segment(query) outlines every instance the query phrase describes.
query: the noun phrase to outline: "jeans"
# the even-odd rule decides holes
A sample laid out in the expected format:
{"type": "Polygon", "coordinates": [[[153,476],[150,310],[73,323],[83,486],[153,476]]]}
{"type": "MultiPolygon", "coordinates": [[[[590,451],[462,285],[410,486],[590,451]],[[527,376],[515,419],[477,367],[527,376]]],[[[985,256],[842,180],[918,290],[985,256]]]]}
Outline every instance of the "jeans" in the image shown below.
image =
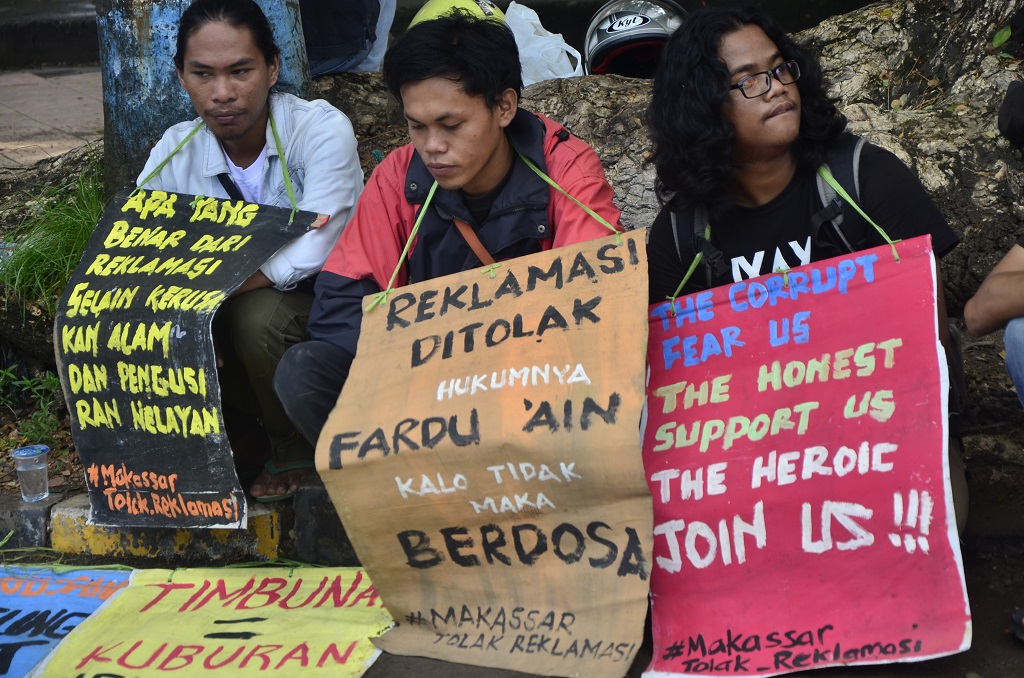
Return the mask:
{"type": "Polygon", "coordinates": [[[352,72],[375,72],[380,71],[384,55],[388,45],[388,36],[395,14],[397,0],[381,0],[378,20],[375,32],[375,40],[369,52],[363,61],[352,68],[352,72]]]}
{"type": "Polygon", "coordinates": [[[390,28],[394,18],[397,0],[381,0],[378,19],[375,30],[375,40],[371,43],[367,52],[361,51],[353,56],[342,57],[314,60],[310,60],[309,65],[312,77],[316,77],[347,72],[376,72],[380,70],[385,52],[388,46],[388,39],[390,28]]]}
{"type": "Polygon", "coordinates": [[[1006,327],[1004,335],[1005,351],[1005,365],[1014,383],[1018,398],[1024,407],[1024,316],[1010,320],[1006,327]]]}

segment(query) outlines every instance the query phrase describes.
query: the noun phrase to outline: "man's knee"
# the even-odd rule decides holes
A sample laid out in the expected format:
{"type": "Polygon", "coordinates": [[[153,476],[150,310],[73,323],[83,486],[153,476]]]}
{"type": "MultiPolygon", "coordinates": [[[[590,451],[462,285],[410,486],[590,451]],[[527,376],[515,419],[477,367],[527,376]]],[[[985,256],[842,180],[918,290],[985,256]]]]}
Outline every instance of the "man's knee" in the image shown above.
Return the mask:
{"type": "Polygon", "coordinates": [[[1024,317],[1018,317],[1012,319],[1007,323],[1004,335],[1004,341],[1008,350],[1012,350],[1018,355],[1024,352],[1024,317]]]}
{"type": "Polygon", "coordinates": [[[274,296],[280,296],[280,292],[271,288],[250,291],[233,298],[224,310],[223,327],[223,336],[231,345],[243,362],[255,352],[259,353],[265,351],[278,307],[274,296]]]}
{"type": "Polygon", "coordinates": [[[291,347],[283,354],[276,370],[273,381],[274,389],[286,410],[290,412],[302,399],[302,394],[310,392],[310,386],[306,383],[316,368],[316,352],[310,345],[315,342],[302,342],[291,347]]]}
{"type": "Polygon", "coordinates": [[[346,351],[326,342],[318,341],[305,341],[292,346],[283,354],[274,377],[274,388],[286,409],[305,402],[329,399],[332,406],[347,378],[352,358],[346,351]]]}
{"type": "Polygon", "coordinates": [[[232,334],[235,335],[247,330],[258,329],[268,324],[274,317],[277,312],[278,300],[283,293],[273,288],[268,287],[249,291],[232,298],[227,309],[228,316],[227,320],[232,334]]]}
{"type": "Polygon", "coordinates": [[[272,288],[263,288],[244,293],[233,299],[227,309],[226,326],[229,341],[243,363],[252,363],[254,368],[266,364],[268,360],[272,367],[288,347],[302,340],[305,336],[305,325],[308,318],[308,309],[301,301],[288,298],[287,294],[272,288]]]}

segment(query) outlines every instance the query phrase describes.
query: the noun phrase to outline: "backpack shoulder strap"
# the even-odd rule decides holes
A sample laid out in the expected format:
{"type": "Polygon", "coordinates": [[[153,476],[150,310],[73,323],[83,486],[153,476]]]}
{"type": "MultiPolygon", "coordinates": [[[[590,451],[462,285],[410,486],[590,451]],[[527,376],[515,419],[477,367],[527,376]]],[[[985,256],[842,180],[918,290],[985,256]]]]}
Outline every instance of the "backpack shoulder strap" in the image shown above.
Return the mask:
{"type": "MultiPolygon", "coordinates": [[[[816,174],[816,186],[822,209],[811,218],[812,234],[815,240],[819,241],[821,225],[830,221],[840,246],[850,252],[855,251],[857,243],[861,242],[868,232],[868,224],[851,211],[833,188],[820,175],[816,174]],[[852,214],[849,219],[844,218],[852,214]]],[[[824,167],[859,205],[860,199],[860,158],[866,139],[850,134],[844,134],[837,144],[830,152],[824,167]]]]}
{"type": "Polygon", "coordinates": [[[693,247],[696,252],[701,252],[705,261],[706,285],[709,290],[712,286],[714,278],[721,273],[725,266],[723,252],[710,241],[710,220],[706,209],[702,205],[694,208],[693,225],[693,247]]]}
{"type": "MultiPolygon", "coordinates": [[[[826,168],[847,191],[855,201],[860,202],[860,177],[859,173],[861,153],[866,142],[864,138],[845,133],[836,146],[832,149],[825,164],[826,168]]],[[[816,180],[818,192],[822,205],[828,205],[837,195],[834,189],[818,175],[816,180]]]]}
{"type": "MultiPolygon", "coordinates": [[[[681,233],[684,239],[689,234],[691,239],[690,247],[697,261],[703,261],[706,274],[706,288],[712,288],[714,278],[726,269],[723,252],[710,241],[710,224],[707,210],[702,206],[698,205],[681,212],[674,211],[670,212],[671,228],[678,257],[683,262],[681,233]]],[[[689,281],[693,271],[693,265],[681,284],[680,289],[689,281]]]]}
{"type": "Polygon", "coordinates": [[[670,211],[670,218],[673,236],[677,254],[682,262],[683,259],[680,232],[692,233],[692,249],[696,252],[702,251],[699,242],[705,238],[708,221],[706,209],[699,207],[695,207],[684,212],[670,211]]]}
{"type": "Polygon", "coordinates": [[[680,238],[679,238],[677,222],[681,218],[677,216],[678,212],[672,211],[670,215],[671,230],[673,235],[677,255],[682,262],[682,256],[680,238]]]}

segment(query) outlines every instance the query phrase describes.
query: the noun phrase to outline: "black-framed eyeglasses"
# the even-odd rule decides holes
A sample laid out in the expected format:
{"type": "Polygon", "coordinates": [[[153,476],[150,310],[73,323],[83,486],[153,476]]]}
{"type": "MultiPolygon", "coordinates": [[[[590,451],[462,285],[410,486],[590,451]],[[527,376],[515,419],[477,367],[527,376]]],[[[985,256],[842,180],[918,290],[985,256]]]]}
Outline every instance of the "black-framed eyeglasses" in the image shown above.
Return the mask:
{"type": "Polygon", "coordinates": [[[800,70],[797,61],[787,61],[770,70],[745,76],[736,83],[730,86],[729,90],[738,89],[745,98],[750,99],[759,97],[770,91],[773,77],[783,85],[795,83],[800,78],[800,70]]]}

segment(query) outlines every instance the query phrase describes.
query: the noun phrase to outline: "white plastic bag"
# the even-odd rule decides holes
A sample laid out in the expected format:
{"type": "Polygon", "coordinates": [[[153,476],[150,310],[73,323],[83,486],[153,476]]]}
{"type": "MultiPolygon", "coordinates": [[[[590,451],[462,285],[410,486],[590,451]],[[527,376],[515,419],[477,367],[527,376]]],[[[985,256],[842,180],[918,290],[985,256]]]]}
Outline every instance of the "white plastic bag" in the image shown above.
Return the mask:
{"type": "Polygon", "coordinates": [[[552,78],[563,78],[583,75],[583,67],[580,53],[564,41],[561,34],[552,34],[543,28],[536,11],[512,1],[505,11],[505,21],[515,37],[522,64],[522,73],[524,86],[552,78]]]}

